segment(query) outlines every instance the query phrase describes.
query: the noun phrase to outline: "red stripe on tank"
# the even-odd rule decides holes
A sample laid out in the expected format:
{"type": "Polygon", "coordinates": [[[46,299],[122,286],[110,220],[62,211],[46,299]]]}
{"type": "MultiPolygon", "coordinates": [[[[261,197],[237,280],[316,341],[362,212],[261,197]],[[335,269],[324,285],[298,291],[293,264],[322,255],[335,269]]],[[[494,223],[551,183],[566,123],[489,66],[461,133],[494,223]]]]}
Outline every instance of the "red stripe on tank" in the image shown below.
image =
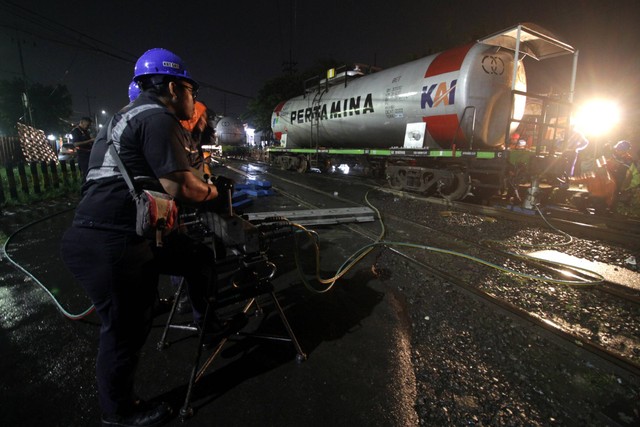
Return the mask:
{"type": "Polygon", "coordinates": [[[474,45],[474,42],[469,44],[440,53],[430,64],[425,74],[425,78],[441,74],[459,70],[461,67],[462,63],[468,52],[474,45]]]}
{"type": "Polygon", "coordinates": [[[284,101],[280,103],[275,107],[274,112],[275,113],[279,115],[279,113],[282,109],[286,101],[284,101]]]}
{"type": "MultiPolygon", "coordinates": [[[[448,115],[442,115],[426,117],[423,117],[423,121],[426,122],[427,131],[436,142],[438,142],[441,147],[449,147],[453,139],[459,124],[458,118],[456,114],[450,114],[448,115]]],[[[460,144],[464,139],[464,135],[460,129],[457,136],[456,141],[460,144]]]]}

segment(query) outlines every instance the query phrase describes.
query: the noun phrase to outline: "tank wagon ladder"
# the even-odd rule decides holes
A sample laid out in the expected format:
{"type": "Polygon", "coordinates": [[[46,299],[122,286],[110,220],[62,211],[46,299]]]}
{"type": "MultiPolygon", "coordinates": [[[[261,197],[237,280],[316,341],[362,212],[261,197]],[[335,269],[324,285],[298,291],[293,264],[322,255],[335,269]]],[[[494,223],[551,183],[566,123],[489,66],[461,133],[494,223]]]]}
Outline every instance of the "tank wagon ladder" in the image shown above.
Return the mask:
{"type": "Polygon", "coordinates": [[[366,74],[362,68],[368,69],[368,73],[375,72],[377,67],[355,64],[352,71],[346,63],[342,66],[328,70],[326,76],[319,75],[311,78],[305,81],[304,96],[312,92],[315,92],[311,102],[312,119],[310,123],[310,143],[309,148],[313,149],[312,153],[298,157],[298,172],[302,172],[306,171],[307,167],[325,168],[327,165],[323,159],[323,151],[320,145],[320,132],[321,118],[320,111],[322,98],[329,91],[330,87],[341,84],[347,87],[349,82],[366,74]]]}
{"type": "Polygon", "coordinates": [[[311,100],[311,107],[312,115],[309,129],[310,133],[309,148],[314,149],[312,154],[302,154],[298,156],[296,170],[301,173],[306,171],[310,167],[318,167],[319,157],[318,153],[319,143],[320,121],[320,113],[321,101],[324,94],[328,92],[329,86],[329,78],[322,79],[320,75],[307,79],[304,83],[304,95],[305,99],[312,92],[314,97],[311,100]]]}
{"type": "Polygon", "coordinates": [[[320,132],[320,115],[321,101],[323,96],[328,90],[326,86],[320,85],[317,92],[315,93],[311,104],[313,113],[312,114],[312,119],[310,125],[310,134],[311,136],[310,141],[311,147],[315,149],[314,153],[310,154],[308,159],[309,163],[309,167],[314,167],[316,168],[320,166],[319,151],[320,145],[319,147],[320,140],[319,136],[320,132]]]}
{"type": "Polygon", "coordinates": [[[572,106],[570,101],[561,99],[555,95],[545,95],[522,92],[514,90],[512,96],[526,96],[528,104],[533,107],[529,109],[530,113],[519,119],[512,118],[511,123],[518,123],[516,132],[521,139],[511,144],[507,144],[505,150],[507,154],[504,158],[506,164],[514,166],[514,172],[510,183],[511,188],[524,187],[528,189],[523,206],[528,209],[533,209],[539,202],[541,191],[547,187],[554,187],[566,173],[565,154],[571,132],[570,121],[572,106]]]}

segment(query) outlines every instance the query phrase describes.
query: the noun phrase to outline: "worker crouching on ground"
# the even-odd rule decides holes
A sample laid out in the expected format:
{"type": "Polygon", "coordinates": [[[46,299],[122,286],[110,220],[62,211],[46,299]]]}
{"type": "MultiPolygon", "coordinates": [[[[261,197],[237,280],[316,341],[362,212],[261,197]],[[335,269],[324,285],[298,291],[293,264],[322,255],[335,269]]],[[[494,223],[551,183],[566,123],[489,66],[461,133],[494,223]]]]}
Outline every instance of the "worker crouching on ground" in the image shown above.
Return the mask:
{"type": "Polygon", "coordinates": [[[636,218],[640,217],[640,149],[635,148],[635,156],[632,154],[633,150],[633,145],[628,141],[624,140],[618,142],[614,148],[613,157],[616,162],[619,162],[615,172],[619,178],[619,187],[617,212],[628,216],[636,218]]]}
{"type": "Polygon", "coordinates": [[[164,49],[153,49],[144,53],[135,64],[134,80],[142,91],[137,99],[117,113],[99,134],[92,150],[87,177],[71,228],[64,235],[61,249],[64,262],[89,295],[101,320],[100,337],[96,371],[103,426],[159,426],[171,416],[171,409],[164,403],[144,403],[134,392],[134,380],[139,354],[152,326],[152,313],[160,273],[185,276],[191,285],[191,302],[202,314],[206,308],[205,294],[213,274],[213,255],[210,249],[182,234],[174,233],[165,236],[162,247],[136,234],[136,206],[128,187],[108,148],[108,136],[112,139],[120,158],[132,177],[144,177],[156,187],[149,189],[163,191],[185,203],[197,204],[211,201],[233,184],[228,180],[220,179],[216,185],[207,184],[192,173],[183,151],[185,133],[179,122],[193,116],[198,84],[193,80],[179,57],[164,49]]]}

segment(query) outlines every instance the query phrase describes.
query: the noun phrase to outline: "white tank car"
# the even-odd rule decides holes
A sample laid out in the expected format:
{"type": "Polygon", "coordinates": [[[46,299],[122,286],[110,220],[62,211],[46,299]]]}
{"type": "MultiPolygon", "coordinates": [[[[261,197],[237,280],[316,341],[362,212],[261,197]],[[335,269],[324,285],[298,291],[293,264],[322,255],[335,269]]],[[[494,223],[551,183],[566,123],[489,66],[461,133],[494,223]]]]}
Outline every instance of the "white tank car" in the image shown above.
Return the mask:
{"type": "Polygon", "coordinates": [[[244,145],[246,142],[246,136],[244,127],[241,121],[233,117],[225,116],[219,120],[215,127],[218,145],[244,145]]]}
{"type": "MultiPolygon", "coordinates": [[[[344,73],[323,81],[312,89],[307,89],[305,95],[283,102],[276,107],[272,116],[272,128],[276,139],[286,148],[389,148],[394,147],[417,148],[450,148],[453,144],[461,148],[499,147],[505,143],[506,127],[513,107],[513,117],[519,119],[524,112],[525,96],[516,96],[515,105],[511,105],[511,88],[513,76],[513,52],[480,43],[473,43],[388,69],[356,78],[348,77],[345,85],[344,73]]],[[[522,61],[518,62],[515,90],[526,91],[526,78],[522,61]]]]}

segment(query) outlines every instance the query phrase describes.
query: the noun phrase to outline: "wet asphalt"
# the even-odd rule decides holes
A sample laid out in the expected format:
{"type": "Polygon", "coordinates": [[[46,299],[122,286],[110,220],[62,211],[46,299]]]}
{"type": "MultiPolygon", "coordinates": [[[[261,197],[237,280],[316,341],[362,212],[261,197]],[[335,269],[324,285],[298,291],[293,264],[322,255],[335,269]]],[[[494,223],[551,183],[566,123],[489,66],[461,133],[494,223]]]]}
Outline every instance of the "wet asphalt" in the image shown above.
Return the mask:
{"type": "MultiPolygon", "coordinates": [[[[241,334],[232,336],[194,387],[190,404],[194,415],[183,421],[178,415],[184,405],[188,384],[198,345],[198,337],[189,331],[169,330],[167,349],[159,350],[158,346],[167,318],[166,314],[157,316],[141,357],[137,380],[138,394],[148,400],[166,401],[174,408],[175,416],[167,426],[401,426],[416,425],[413,403],[415,390],[407,329],[399,302],[372,273],[369,262],[360,263],[329,292],[318,295],[306,289],[295,269],[291,241],[285,239],[273,244],[267,254],[279,269],[273,281],[277,297],[300,344],[308,359],[299,363],[293,346],[287,341],[272,341],[241,334]]],[[[100,418],[94,374],[98,341],[99,319],[93,313],[80,320],[71,320],[63,314],[79,314],[90,307],[90,301],[60,261],[59,242],[73,215],[73,202],[55,205],[38,212],[31,210],[5,210],[0,220],[5,234],[11,236],[0,270],[0,426],[100,426],[100,418]],[[33,222],[19,232],[15,215],[34,217],[33,222]]],[[[323,276],[330,276],[350,253],[367,242],[340,226],[325,226],[315,229],[321,238],[323,276]]],[[[267,294],[258,299],[263,313],[251,317],[243,332],[282,335],[287,333],[267,294]]],[[[258,201],[253,211],[278,210],[287,204],[277,194],[258,201]]],[[[168,297],[174,291],[166,277],[161,277],[160,294],[168,297]]],[[[188,314],[177,318],[177,322],[188,322],[188,314]]],[[[205,349],[203,360],[212,353],[205,349]]]]}

